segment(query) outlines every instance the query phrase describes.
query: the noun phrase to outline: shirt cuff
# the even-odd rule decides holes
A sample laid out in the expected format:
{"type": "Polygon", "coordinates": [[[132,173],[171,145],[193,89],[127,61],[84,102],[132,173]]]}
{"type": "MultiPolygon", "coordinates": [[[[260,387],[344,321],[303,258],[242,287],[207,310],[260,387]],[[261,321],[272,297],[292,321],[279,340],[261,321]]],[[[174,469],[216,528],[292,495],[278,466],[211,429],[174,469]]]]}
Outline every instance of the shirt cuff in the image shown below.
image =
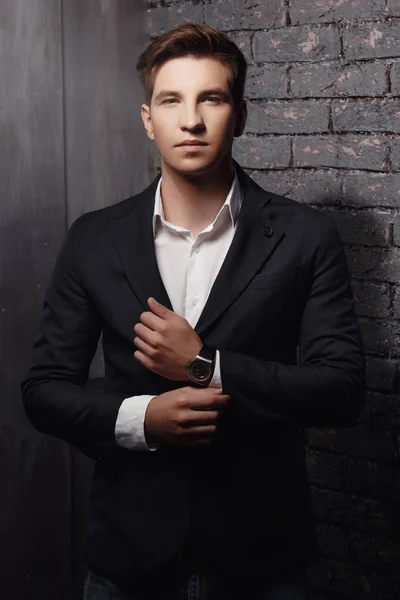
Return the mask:
{"type": "Polygon", "coordinates": [[[210,382],[209,387],[213,387],[222,388],[222,384],[220,366],[220,354],[218,350],[216,350],[216,356],[214,372],[212,379],[210,382]]]}
{"type": "Polygon", "coordinates": [[[117,445],[129,450],[150,451],[156,450],[159,446],[149,446],[146,442],[144,428],[145,416],[148,404],[156,395],[141,395],[126,398],[121,405],[117,417],[115,429],[115,439],[117,445]]]}

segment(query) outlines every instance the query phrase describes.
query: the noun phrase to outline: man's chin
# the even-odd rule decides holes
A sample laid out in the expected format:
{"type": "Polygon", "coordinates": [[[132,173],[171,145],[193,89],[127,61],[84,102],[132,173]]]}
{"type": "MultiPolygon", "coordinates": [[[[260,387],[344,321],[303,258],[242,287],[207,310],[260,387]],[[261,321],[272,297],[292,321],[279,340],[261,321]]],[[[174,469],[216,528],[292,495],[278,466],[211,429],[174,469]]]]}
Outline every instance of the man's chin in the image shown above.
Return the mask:
{"type": "Polygon", "coordinates": [[[181,165],[177,166],[176,171],[182,174],[183,175],[191,175],[195,176],[196,175],[200,175],[208,171],[212,168],[212,165],[202,163],[204,164],[194,165],[181,165]]]}
{"type": "Polygon", "coordinates": [[[216,159],[212,160],[204,160],[204,158],[196,157],[191,157],[190,159],[184,160],[177,162],[171,162],[165,161],[169,168],[182,175],[191,176],[202,175],[208,172],[213,171],[219,163],[221,161],[216,159]]]}

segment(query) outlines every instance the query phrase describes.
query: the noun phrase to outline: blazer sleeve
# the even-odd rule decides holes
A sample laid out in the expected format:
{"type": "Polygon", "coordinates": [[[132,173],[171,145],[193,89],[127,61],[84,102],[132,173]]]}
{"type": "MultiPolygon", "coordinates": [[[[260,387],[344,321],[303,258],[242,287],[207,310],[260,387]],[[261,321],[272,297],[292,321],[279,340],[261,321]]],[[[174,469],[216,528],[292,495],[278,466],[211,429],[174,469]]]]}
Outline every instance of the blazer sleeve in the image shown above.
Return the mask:
{"type": "Polygon", "coordinates": [[[50,434],[76,446],[86,455],[99,460],[110,455],[116,447],[114,432],[118,411],[124,397],[84,387],[88,379],[89,368],[101,333],[101,320],[94,305],[85,290],[79,270],[81,259],[80,253],[84,252],[85,227],[81,227],[85,220],[81,217],[71,227],[58,256],[45,297],[42,312],[39,333],[34,344],[31,363],[21,387],[26,415],[35,428],[44,433],[50,434]]]}
{"type": "Polygon", "coordinates": [[[221,370],[224,392],[231,395],[230,415],[244,425],[259,424],[266,420],[301,426],[344,426],[354,424],[365,402],[365,359],[358,322],[356,315],[345,254],[334,222],[330,219],[317,251],[313,268],[312,283],[302,318],[299,340],[299,360],[297,365],[287,365],[225,350],[220,350],[221,370]]]}

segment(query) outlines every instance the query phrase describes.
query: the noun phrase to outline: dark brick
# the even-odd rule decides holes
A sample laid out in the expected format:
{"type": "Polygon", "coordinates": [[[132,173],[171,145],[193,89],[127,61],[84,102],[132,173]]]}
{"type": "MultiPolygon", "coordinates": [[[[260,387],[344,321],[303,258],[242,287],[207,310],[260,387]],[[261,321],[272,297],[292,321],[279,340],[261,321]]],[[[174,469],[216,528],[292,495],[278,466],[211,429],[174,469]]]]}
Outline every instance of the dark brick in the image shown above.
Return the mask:
{"type": "Polygon", "coordinates": [[[382,23],[370,23],[354,24],[345,29],[343,34],[344,48],[344,55],[347,60],[368,59],[374,59],[386,57],[399,57],[400,31],[400,22],[396,21],[391,22],[389,21],[382,23]]]}
{"type": "Polygon", "coordinates": [[[233,157],[238,161],[240,165],[246,168],[257,168],[261,169],[266,168],[284,168],[289,166],[291,153],[291,138],[283,137],[278,138],[274,137],[267,137],[244,136],[235,139],[233,157]]]}
{"type": "Polygon", "coordinates": [[[351,561],[363,565],[373,567],[377,569],[381,567],[387,568],[396,565],[400,563],[400,543],[383,537],[378,537],[357,532],[351,532],[347,535],[350,548],[350,557],[351,561]]]}
{"type": "MultiPolygon", "coordinates": [[[[371,357],[367,357],[367,385],[370,390],[375,390],[385,392],[395,392],[395,387],[394,389],[396,375],[398,371],[398,361],[392,361],[371,357]]],[[[399,404],[399,418],[400,416],[400,402],[399,404]]],[[[378,402],[379,404],[379,397],[378,402]]]]}
{"type": "Polygon", "coordinates": [[[398,0],[388,0],[387,3],[387,12],[389,16],[400,16],[400,6],[398,0]]]}
{"type": "Polygon", "coordinates": [[[324,591],[312,589],[309,593],[309,597],[308,595],[309,600],[343,600],[343,596],[342,596],[324,591]]]}
{"type": "MultiPolygon", "coordinates": [[[[361,8],[358,2],[350,0],[346,0],[339,2],[336,0],[291,0],[291,8],[290,12],[292,24],[337,22],[343,20],[347,21],[356,20],[361,17],[360,12],[361,8]]],[[[384,12],[385,0],[362,0],[362,20],[371,20],[376,19],[382,16],[384,12]]]]}
{"type": "Polygon", "coordinates": [[[394,318],[399,319],[400,319],[400,287],[395,286],[394,299],[393,308],[394,310],[394,318]]]}
{"type": "Polygon", "coordinates": [[[149,36],[157,36],[178,25],[191,20],[202,23],[203,21],[203,8],[202,6],[190,4],[186,2],[182,5],[166,7],[159,7],[147,10],[148,20],[147,19],[149,36]]]}
{"type": "Polygon", "coordinates": [[[400,493],[400,471],[396,468],[379,463],[358,459],[351,457],[344,457],[344,489],[346,493],[365,496],[382,500],[387,499],[398,498],[400,493]]]}
{"type": "Polygon", "coordinates": [[[400,215],[397,215],[394,221],[393,232],[393,239],[394,243],[396,246],[400,246],[400,215]]]}
{"type": "Polygon", "coordinates": [[[392,64],[391,71],[391,88],[392,94],[395,96],[400,96],[400,62],[395,62],[392,64]]]}
{"type": "Polygon", "coordinates": [[[252,178],[262,187],[272,192],[289,197],[301,203],[310,203],[318,205],[337,205],[340,201],[341,184],[343,176],[340,172],[334,171],[326,171],[320,170],[316,171],[308,169],[293,169],[282,171],[268,171],[266,172],[258,171],[251,174],[252,178]]]}
{"type": "Polygon", "coordinates": [[[275,64],[261,66],[255,65],[250,65],[248,71],[245,93],[246,98],[285,98],[288,96],[287,85],[287,71],[286,66],[275,64]]]}
{"type": "Polygon", "coordinates": [[[365,350],[375,354],[385,354],[390,353],[391,357],[400,357],[400,323],[387,321],[371,321],[363,318],[358,321],[360,321],[361,331],[363,339],[365,350]]]}
{"type": "Polygon", "coordinates": [[[308,443],[310,447],[321,449],[329,450],[354,456],[374,460],[383,460],[392,458],[395,450],[393,440],[390,432],[376,431],[371,431],[359,425],[351,428],[341,429],[310,428],[307,435],[308,443]]]}
{"type": "Polygon", "coordinates": [[[314,133],[329,132],[329,108],[326,104],[315,101],[301,101],[273,102],[273,101],[248,105],[248,120],[246,126],[246,131],[253,133],[278,133],[283,134],[314,133]]]}
{"type": "Polygon", "coordinates": [[[398,537],[400,534],[400,505],[398,496],[393,496],[386,499],[370,501],[368,503],[368,511],[369,531],[388,536],[394,536],[398,537]]]}
{"type": "Polygon", "coordinates": [[[356,248],[346,248],[347,261],[351,272],[354,277],[369,279],[373,279],[379,281],[397,283],[400,278],[400,250],[397,248],[381,249],[377,248],[356,248]]]}
{"type": "Polygon", "coordinates": [[[368,505],[364,498],[360,498],[346,495],[340,492],[316,488],[311,486],[311,493],[313,512],[316,520],[328,523],[341,525],[347,527],[357,528],[364,531],[368,526],[368,505]]]}
{"type": "MultiPolygon", "coordinates": [[[[394,427],[398,428],[400,425],[400,407],[399,396],[394,394],[381,394],[370,392],[367,395],[367,400],[361,416],[360,421],[368,427],[371,427],[390,430],[394,427]]],[[[396,380],[398,380],[398,369],[394,376],[393,387],[396,387],[396,380]]]]}
{"type": "Polygon", "coordinates": [[[325,590],[330,593],[337,593],[346,598],[350,598],[353,600],[398,600],[395,583],[386,576],[373,573],[360,567],[337,562],[328,561],[327,559],[323,559],[311,567],[309,573],[312,586],[325,590]]]}
{"type": "Polygon", "coordinates": [[[378,100],[361,100],[337,100],[332,103],[333,115],[333,124],[335,131],[342,132],[394,132],[396,133],[400,131],[400,99],[378,100]]]}
{"type": "Polygon", "coordinates": [[[316,528],[319,551],[321,556],[323,556],[340,560],[347,560],[349,557],[349,547],[347,539],[347,533],[343,530],[335,526],[318,524],[316,528]]]}
{"type": "Polygon", "coordinates": [[[340,236],[343,242],[385,247],[390,245],[391,239],[392,226],[394,218],[393,214],[380,211],[354,211],[346,210],[333,213],[339,232],[340,236]]]}
{"type": "Polygon", "coordinates": [[[214,1],[205,5],[205,21],[209,26],[222,31],[245,29],[253,29],[283,27],[286,23],[286,10],[284,0],[269,0],[267,10],[264,2],[259,2],[252,0],[231,0],[228,2],[225,0],[214,1]]]}
{"type": "Polygon", "coordinates": [[[345,174],[343,192],[343,204],[348,206],[385,207],[397,208],[400,204],[400,174],[389,174],[358,172],[345,174]]]}
{"type": "Polygon", "coordinates": [[[352,288],[354,296],[357,314],[360,316],[365,316],[385,318],[390,316],[390,302],[391,304],[390,287],[388,284],[367,282],[362,282],[358,280],[352,280],[352,288]]]}
{"type": "Polygon", "coordinates": [[[290,71],[291,90],[294,97],[315,97],[366,96],[370,97],[383,95],[387,88],[386,65],[383,61],[377,62],[343,65],[336,63],[319,63],[311,65],[306,64],[300,65],[293,65],[290,71]]]}
{"type": "Polygon", "coordinates": [[[294,144],[294,158],[295,166],[300,167],[310,166],[315,167],[328,167],[354,169],[360,168],[379,171],[383,171],[387,170],[386,159],[388,147],[388,143],[385,139],[374,136],[357,136],[349,134],[344,134],[340,136],[325,136],[303,137],[296,138],[294,144]]]}
{"type": "Polygon", "coordinates": [[[400,171],[400,138],[397,137],[391,140],[391,157],[392,167],[393,171],[397,172],[400,171]]]}
{"type": "Polygon", "coordinates": [[[340,42],[339,33],[336,27],[316,27],[300,26],[302,27],[289,28],[255,33],[253,41],[253,53],[255,62],[314,62],[337,58],[340,54],[340,42]]]}
{"type": "Polygon", "coordinates": [[[242,52],[248,62],[251,63],[253,59],[251,49],[251,33],[244,31],[237,31],[235,32],[229,32],[229,34],[226,34],[228,38],[236,44],[242,52]]]}
{"type": "Polygon", "coordinates": [[[311,486],[310,489],[314,516],[317,522],[323,522],[329,524],[334,524],[362,532],[379,535],[392,536],[396,531],[400,530],[400,510],[397,510],[394,504],[395,499],[389,499],[385,502],[378,500],[355,496],[346,495],[342,493],[329,490],[324,490],[311,486]]]}
{"type": "Polygon", "coordinates": [[[341,489],[342,485],[341,464],[341,457],[325,452],[318,452],[314,450],[308,450],[306,460],[308,475],[309,480],[312,484],[331,489],[341,489]]]}

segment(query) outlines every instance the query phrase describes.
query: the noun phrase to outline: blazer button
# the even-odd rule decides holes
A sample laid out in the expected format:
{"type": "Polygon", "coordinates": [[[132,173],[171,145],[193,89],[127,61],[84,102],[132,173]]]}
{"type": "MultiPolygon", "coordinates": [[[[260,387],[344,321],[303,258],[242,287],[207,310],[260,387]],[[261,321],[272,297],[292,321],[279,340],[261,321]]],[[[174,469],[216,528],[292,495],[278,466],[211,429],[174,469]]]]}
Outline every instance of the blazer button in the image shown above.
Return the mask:
{"type": "Polygon", "coordinates": [[[264,228],[263,226],[262,233],[267,237],[272,237],[273,233],[273,231],[269,226],[265,226],[264,228]]]}

